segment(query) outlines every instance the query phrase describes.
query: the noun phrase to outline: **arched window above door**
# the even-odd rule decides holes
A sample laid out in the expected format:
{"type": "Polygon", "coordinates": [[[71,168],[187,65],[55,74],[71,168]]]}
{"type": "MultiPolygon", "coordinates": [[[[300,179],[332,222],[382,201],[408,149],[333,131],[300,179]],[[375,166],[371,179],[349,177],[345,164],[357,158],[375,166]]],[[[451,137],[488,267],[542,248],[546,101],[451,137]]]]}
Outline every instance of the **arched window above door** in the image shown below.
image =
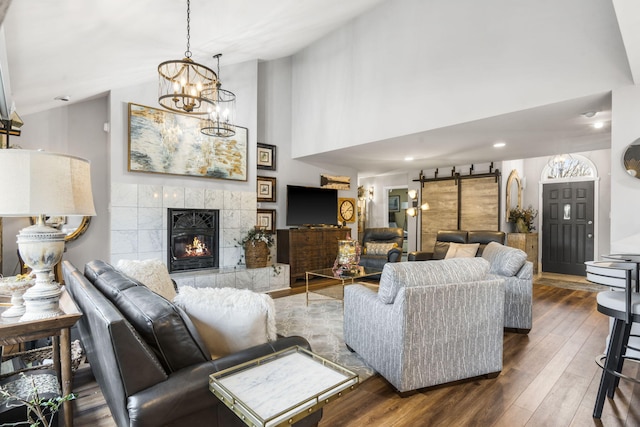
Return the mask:
{"type": "Polygon", "coordinates": [[[541,176],[541,181],[580,179],[590,178],[594,179],[597,178],[597,171],[594,164],[587,158],[583,156],[575,154],[564,154],[551,157],[542,171],[541,176]]]}

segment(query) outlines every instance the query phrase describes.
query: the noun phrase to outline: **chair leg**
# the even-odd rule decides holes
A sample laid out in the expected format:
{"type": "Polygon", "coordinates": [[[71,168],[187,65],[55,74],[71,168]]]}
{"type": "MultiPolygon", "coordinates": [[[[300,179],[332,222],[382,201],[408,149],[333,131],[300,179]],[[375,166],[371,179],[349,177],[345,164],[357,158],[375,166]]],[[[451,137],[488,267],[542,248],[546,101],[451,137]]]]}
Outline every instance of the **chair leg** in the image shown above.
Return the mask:
{"type": "MultiPolygon", "coordinates": [[[[622,372],[624,361],[625,360],[624,356],[626,352],[626,347],[628,343],[630,335],[631,329],[631,323],[627,324],[625,322],[623,336],[620,348],[619,355],[617,359],[617,365],[615,371],[618,372],[622,372]]],[[[613,400],[615,394],[615,390],[617,389],[619,384],[620,378],[619,376],[614,376],[613,381],[606,395],[613,400]]]]}
{"type": "Polygon", "coordinates": [[[619,319],[615,319],[611,334],[604,366],[594,408],[593,418],[601,418],[603,407],[608,390],[613,386],[615,377],[611,372],[619,365],[619,357],[622,353],[625,330],[625,324],[623,320],[619,319]]]}

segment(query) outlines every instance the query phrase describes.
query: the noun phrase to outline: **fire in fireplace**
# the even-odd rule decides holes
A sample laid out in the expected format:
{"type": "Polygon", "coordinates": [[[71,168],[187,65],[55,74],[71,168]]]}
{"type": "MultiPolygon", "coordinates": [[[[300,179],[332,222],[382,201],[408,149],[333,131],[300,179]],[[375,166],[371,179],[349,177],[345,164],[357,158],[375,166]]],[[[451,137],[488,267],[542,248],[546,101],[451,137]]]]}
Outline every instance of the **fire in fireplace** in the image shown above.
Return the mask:
{"type": "Polygon", "coordinates": [[[168,264],[170,272],[177,271],[218,268],[219,258],[219,211],[202,209],[168,209],[168,264]]]}

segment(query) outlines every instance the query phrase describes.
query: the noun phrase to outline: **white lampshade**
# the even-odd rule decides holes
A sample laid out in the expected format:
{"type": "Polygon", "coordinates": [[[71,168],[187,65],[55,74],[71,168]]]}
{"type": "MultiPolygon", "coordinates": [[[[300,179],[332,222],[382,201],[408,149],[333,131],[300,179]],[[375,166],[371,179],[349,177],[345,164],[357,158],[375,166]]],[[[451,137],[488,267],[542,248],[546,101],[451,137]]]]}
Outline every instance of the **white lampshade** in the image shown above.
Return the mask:
{"type": "Polygon", "coordinates": [[[0,216],[31,216],[44,214],[51,216],[81,215],[88,216],[96,215],[93,201],[89,161],[71,156],[40,151],[13,149],[0,150],[0,216]]]}

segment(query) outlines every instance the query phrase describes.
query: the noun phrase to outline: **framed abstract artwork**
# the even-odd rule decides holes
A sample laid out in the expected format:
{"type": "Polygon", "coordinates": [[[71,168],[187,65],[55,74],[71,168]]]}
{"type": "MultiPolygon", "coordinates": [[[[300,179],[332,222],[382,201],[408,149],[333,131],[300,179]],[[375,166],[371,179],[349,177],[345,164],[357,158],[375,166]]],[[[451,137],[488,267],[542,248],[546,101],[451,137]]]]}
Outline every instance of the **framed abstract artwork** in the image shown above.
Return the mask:
{"type": "Polygon", "coordinates": [[[129,102],[128,121],[129,125],[128,156],[128,170],[132,172],[154,173],[211,178],[241,181],[247,181],[247,161],[248,129],[236,125],[236,134],[229,138],[212,137],[201,133],[200,129],[203,122],[201,118],[140,105],[129,102]]]}
{"type": "Polygon", "coordinates": [[[274,177],[257,176],[257,202],[276,202],[276,178],[274,177]]]}
{"type": "Polygon", "coordinates": [[[272,209],[258,209],[257,214],[256,225],[264,230],[269,233],[273,234],[276,230],[276,210],[272,209]]]}
{"type": "Polygon", "coordinates": [[[270,170],[276,170],[276,146],[262,143],[257,143],[257,169],[270,170]]]}

